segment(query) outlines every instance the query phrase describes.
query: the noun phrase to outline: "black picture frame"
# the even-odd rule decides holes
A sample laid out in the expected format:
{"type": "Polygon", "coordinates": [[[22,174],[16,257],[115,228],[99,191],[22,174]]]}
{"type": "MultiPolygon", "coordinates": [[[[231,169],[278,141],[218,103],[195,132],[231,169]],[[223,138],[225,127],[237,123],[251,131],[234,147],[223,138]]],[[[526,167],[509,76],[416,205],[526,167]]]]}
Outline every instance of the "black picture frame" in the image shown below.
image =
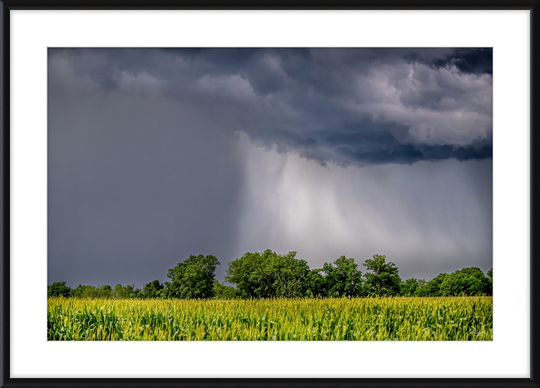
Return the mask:
{"type": "Polygon", "coordinates": [[[214,0],[63,0],[0,0],[0,68],[1,76],[0,113],[1,185],[0,198],[1,204],[0,303],[0,387],[10,388],[23,387],[150,387],[158,388],[181,387],[220,387],[224,388],[261,387],[295,387],[299,388],[348,387],[396,388],[401,387],[433,388],[454,387],[524,387],[540,387],[540,282],[536,279],[540,278],[540,240],[535,238],[540,233],[540,204],[534,199],[540,196],[540,114],[540,0],[315,0],[261,0],[257,1],[237,0],[218,1],[214,0]],[[57,378],[49,379],[11,378],[10,373],[10,10],[45,10],[71,9],[76,10],[126,10],[179,9],[215,10],[236,9],[265,10],[279,9],[284,10],[365,10],[369,9],[384,10],[531,10],[531,16],[531,119],[530,145],[531,157],[531,204],[531,252],[530,269],[531,299],[530,312],[531,320],[530,345],[531,353],[530,378],[400,378],[312,379],[307,378],[287,379],[280,378],[272,379],[245,378],[215,379],[200,378],[176,379],[57,378]]]}

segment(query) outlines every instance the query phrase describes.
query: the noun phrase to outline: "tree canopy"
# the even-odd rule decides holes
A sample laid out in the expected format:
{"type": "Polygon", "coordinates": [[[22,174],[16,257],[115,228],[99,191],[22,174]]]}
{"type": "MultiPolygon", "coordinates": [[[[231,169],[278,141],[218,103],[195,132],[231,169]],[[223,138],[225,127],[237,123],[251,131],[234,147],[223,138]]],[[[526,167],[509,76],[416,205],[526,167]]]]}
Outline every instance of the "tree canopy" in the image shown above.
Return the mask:
{"type": "Polygon", "coordinates": [[[64,281],[60,281],[62,282],[56,282],[51,285],[48,286],[48,296],[58,297],[59,296],[67,297],[70,296],[71,291],[70,287],[66,286],[66,282],[64,281]]]}
{"type": "Polygon", "coordinates": [[[210,255],[204,256],[200,254],[197,256],[191,255],[185,260],[179,263],[173,268],[168,270],[167,277],[172,280],[168,288],[168,298],[193,299],[205,299],[213,297],[214,291],[214,279],[216,266],[220,264],[216,257],[210,255]]]}
{"type": "Polygon", "coordinates": [[[290,252],[284,255],[278,254],[270,250],[266,250],[263,252],[245,253],[242,257],[229,263],[225,278],[226,282],[235,285],[241,297],[248,298],[304,297],[306,290],[306,284],[305,279],[309,272],[309,268],[305,260],[296,259],[296,252],[290,252]]]}
{"type": "Polygon", "coordinates": [[[484,295],[490,291],[490,284],[489,280],[479,268],[475,267],[469,267],[454,272],[450,275],[446,276],[440,286],[441,294],[444,296],[477,296],[484,295]]]}
{"type": "Polygon", "coordinates": [[[386,256],[375,254],[372,259],[367,259],[363,265],[365,266],[367,271],[365,277],[366,293],[371,296],[390,296],[399,295],[401,286],[401,280],[398,273],[399,271],[396,265],[392,262],[386,262],[386,256]]]}
{"type": "Polygon", "coordinates": [[[441,273],[429,281],[413,278],[401,281],[397,265],[386,260],[386,256],[376,254],[362,264],[366,270],[365,275],[360,271],[354,259],[342,256],[330,263],[324,263],[322,268],[310,269],[306,260],[298,259],[295,250],[283,255],[268,249],[262,252],[248,252],[228,264],[224,283],[215,280],[215,268],[220,264],[217,258],[211,255],[191,255],[168,271],[167,276],[171,281],[161,283],[158,279],[144,284],[142,290],[134,286],[117,284],[112,288],[108,285],[93,286],[89,285],[80,285],[72,290],[65,282],[56,282],[48,286],[48,297],[59,297],[131,299],[177,298],[182,299],[224,299],[342,297],[392,297],[397,296],[412,297],[470,296],[492,295],[493,283],[493,269],[488,270],[487,277],[478,267],[468,267],[456,271],[451,274],[441,273]]]}
{"type": "Polygon", "coordinates": [[[362,272],[358,269],[358,265],[355,263],[353,257],[348,259],[343,255],[331,264],[327,263],[324,264],[322,270],[325,274],[326,295],[335,297],[346,296],[354,297],[362,295],[362,272]]]}

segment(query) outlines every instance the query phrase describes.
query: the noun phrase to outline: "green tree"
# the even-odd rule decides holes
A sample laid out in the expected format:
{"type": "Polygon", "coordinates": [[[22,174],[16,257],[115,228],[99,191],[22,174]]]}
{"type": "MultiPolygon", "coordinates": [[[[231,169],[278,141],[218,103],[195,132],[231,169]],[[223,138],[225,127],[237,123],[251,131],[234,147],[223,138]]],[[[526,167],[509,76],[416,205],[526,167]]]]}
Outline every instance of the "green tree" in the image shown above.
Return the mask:
{"type": "Polygon", "coordinates": [[[388,296],[399,295],[401,283],[397,266],[392,262],[386,262],[386,256],[374,254],[372,259],[367,259],[363,265],[366,267],[367,271],[365,275],[365,288],[368,295],[373,296],[388,296]]]}
{"type": "Polygon", "coordinates": [[[419,287],[416,293],[416,296],[422,296],[435,297],[442,296],[441,285],[442,283],[449,274],[441,273],[434,278],[428,281],[423,287],[419,287]]]}
{"type": "Polygon", "coordinates": [[[305,296],[306,290],[306,277],[309,272],[309,268],[305,260],[296,259],[296,252],[292,251],[284,255],[275,254],[270,256],[271,260],[270,265],[275,278],[273,285],[274,293],[276,297],[291,298],[297,298],[305,296]]]}
{"type": "Polygon", "coordinates": [[[73,290],[72,295],[78,298],[87,298],[94,299],[98,297],[98,293],[97,289],[93,286],[89,285],[83,285],[79,284],[78,287],[77,287],[73,290]]]}
{"type": "Polygon", "coordinates": [[[143,299],[144,297],[142,290],[138,288],[135,288],[133,289],[132,298],[137,299],[143,299]]]}
{"type": "Polygon", "coordinates": [[[68,297],[72,294],[72,289],[68,286],[66,286],[66,282],[64,281],[60,281],[62,282],[55,282],[51,285],[48,286],[48,296],[51,297],[57,297],[61,296],[64,297],[68,297]]]}
{"type": "Polygon", "coordinates": [[[111,298],[112,288],[111,289],[110,285],[102,285],[97,288],[97,294],[98,298],[102,298],[107,299],[111,298]]]}
{"type": "Polygon", "coordinates": [[[128,299],[136,299],[141,297],[142,295],[141,291],[137,288],[135,288],[135,284],[127,284],[123,287],[125,296],[128,299]]]}
{"type": "Polygon", "coordinates": [[[111,293],[111,298],[114,299],[126,299],[127,297],[127,295],[125,291],[123,286],[120,284],[116,284],[111,293]]]}
{"type": "Polygon", "coordinates": [[[179,263],[173,269],[169,269],[167,276],[171,279],[171,283],[168,289],[168,297],[184,299],[205,299],[212,298],[214,290],[213,286],[216,266],[219,265],[219,261],[214,256],[210,255],[204,256],[201,254],[197,256],[190,255],[189,258],[179,263]]]}
{"type": "Polygon", "coordinates": [[[400,295],[408,297],[414,296],[416,292],[419,287],[419,283],[417,279],[413,278],[411,278],[402,283],[400,295]]]}
{"type": "Polygon", "coordinates": [[[160,299],[164,299],[168,298],[170,286],[172,284],[169,282],[164,282],[163,284],[163,288],[159,291],[158,296],[160,299]]]}
{"type": "Polygon", "coordinates": [[[444,296],[477,296],[486,295],[489,290],[489,280],[479,268],[475,267],[469,267],[454,272],[450,275],[445,277],[444,281],[440,285],[441,294],[444,296]]]}
{"type": "Polygon", "coordinates": [[[425,279],[417,279],[417,286],[415,291],[414,292],[414,296],[418,297],[422,296],[426,296],[425,293],[427,282],[425,279]]]}
{"type": "Polygon", "coordinates": [[[165,287],[158,281],[160,280],[153,280],[152,282],[148,283],[143,286],[143,291],[142,291],[145,298],[149,299],[158,298],[161,296],[161,290],[165,287]]]}
{"type": "Polygon", "coordinates": [[[493,293],[493,269],[491,268],[487,273],[488,282],[487,293],[488,295],[492,295],[493,293]]]}
{"type": "Polygon", "coordinates": [[[310,270],[306,276],[305,285],[306,283],[306,296],[311,298],[315,297],[319,297],[319,298],[327,296],[327,289],[325,276],[323,276],[323,269],[314,269],[310,270]]]}
{"type": "Polygon", "coordinates": [[[239,296],[236,289],[235,288],[231,286],[226,286],[223,281],[223,283],[218,282],[220,281],[215,280],[214,283],[214,299],[219,300],[228,300],[237,299],[239,296]]]}
{"type": "Polygon", "coordinates": [[[244,254],[239,258],[230,262],[226,272],[225,281],[236,286],[236,288],[242,298],[275,298],[275,291],[273,286],[276,279],[271,264],[271,256],[276,254],[270,250],[266,250],[262,253],[256,252],[248,252],[244,254]]]}
{"type": "Polygon", "coordinates": [[[327,263],[324,263],[322,270],[325,274],[324,280],[326,284],[327,296],[334,297],[348,296],[353,297],[360,296],[362,289],[362,272],[358,269],[358,265],[355,263],[353,257],[348,259],[343,255],[331,264],[327,263]]]}
{"type": "Polygon", "coordinates": [[[134,297],[134,287],[135,286],[127,284],[129,285],[124,286],[123,289],[126,296],[126,298],[130,299],[134,297]]]}
{"type": "Polygon", "coordinates": [[[283,255],[278,254],[268,249],[261,253],[257,252],[247,252],[239,258],[229,263],[225,279],[227,282],[236,286],[237,291],[242,298],[269,298],[284,297],[288,298],[297,297],[305,297],[307,289],[309,268],[305,260],[296,259],[296,252],[292,251],[287,254],[283,255]]]}

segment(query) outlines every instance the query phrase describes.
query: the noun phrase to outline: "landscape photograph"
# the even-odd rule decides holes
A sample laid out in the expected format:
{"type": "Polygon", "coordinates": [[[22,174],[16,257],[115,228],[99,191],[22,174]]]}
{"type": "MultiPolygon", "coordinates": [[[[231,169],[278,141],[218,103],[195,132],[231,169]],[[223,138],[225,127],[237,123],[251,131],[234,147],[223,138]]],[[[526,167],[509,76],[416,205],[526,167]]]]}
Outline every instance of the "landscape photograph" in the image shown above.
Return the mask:
{"type": "Polygon", "coordinates": [[[493,341],[493,79],[492,48],[69,48],[48,48],[47,89],[47,341],[493,341]]]}

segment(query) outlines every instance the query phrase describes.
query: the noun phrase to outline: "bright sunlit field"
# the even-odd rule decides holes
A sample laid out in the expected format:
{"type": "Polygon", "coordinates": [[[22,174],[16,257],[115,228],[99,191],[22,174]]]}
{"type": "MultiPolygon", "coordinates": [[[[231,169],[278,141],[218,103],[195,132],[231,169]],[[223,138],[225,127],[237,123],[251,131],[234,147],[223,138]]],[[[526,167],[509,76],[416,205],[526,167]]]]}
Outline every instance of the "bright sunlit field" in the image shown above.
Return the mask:
{"type": "Polygon", "coordinates": [[[441,297],[437,298],[402,298],[259,300],[141,300],[81,299],[48,298],[48,340],[156,340],[167,341],[190,340],[246,340],[250,341],[279,340],[283,341],[394,340],[402,341],[493,340],[492,297],[441,297]]]}

